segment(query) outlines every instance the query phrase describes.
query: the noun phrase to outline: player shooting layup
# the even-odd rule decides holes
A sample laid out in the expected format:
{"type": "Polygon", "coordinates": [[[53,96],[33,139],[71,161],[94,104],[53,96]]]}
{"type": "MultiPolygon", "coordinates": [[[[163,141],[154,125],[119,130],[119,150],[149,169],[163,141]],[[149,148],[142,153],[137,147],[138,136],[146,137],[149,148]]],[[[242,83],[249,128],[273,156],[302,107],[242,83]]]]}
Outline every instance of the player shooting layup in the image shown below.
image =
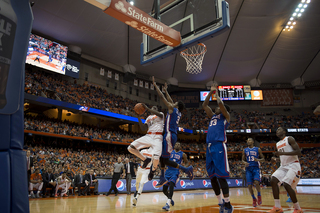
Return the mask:
{"type": "Polygon", "coordinates": [[[139,152],[140,149],[145,148],[152,147],[153,153],[153,168],[157,168],[161,154],[162,150],[162,142],[163,138],[162,134],[163,130],[163,124],[164,116],[162,112],[159,112],[157,106],[153,106],[150,110],[145,104],[143,104],[147,111],[151,112],[153,114],[149,116],[148,116],[144,124],[142,122],[140,116],[138,116],[139,124],[140,127],[142,131],[148,131],[146,135],[137,139],[131,143],[128,147],[128,151],[138,157],[144,162],[142,166],[142,168],[146,168],[147,165],[151,162],[151,158],[147,158],[139,152]]]}
{"type": "MultiPolygon", "coordinates": [[[[284,127],[279,127],[276,132],[277,136],[280,140],[276,145],[278,151],[274,153],[280,157],[281,166],[272,174],[271,183],[275,205],[269,213],[282,213],[283,211],[281,207],[279,196],[279,183],[283,183],[284,187],[288,193],[293,203],[294,207],[294,213],[301,213],[303,212],[300,207],[294,189],[297,185],[300,179],[301,172],[301,168],[298,156],[302,155],[299,147],[294,138],[290,136],[286,136],[287,131],[284,127]]],[[[274,156],[271,160],[276,160],[274,156]]]]}

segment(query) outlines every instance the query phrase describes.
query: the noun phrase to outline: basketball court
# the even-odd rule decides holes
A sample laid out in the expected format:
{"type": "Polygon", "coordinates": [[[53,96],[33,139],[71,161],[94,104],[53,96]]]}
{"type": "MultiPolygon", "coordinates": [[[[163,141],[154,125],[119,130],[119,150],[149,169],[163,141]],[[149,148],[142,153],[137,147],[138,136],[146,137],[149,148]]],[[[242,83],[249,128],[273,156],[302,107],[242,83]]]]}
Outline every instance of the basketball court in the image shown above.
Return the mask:
{"type": "MultiPolygon", "coordinates": [[[[158,192],[156,193],[144,193],[140,196],[136,207],[132,206],[133,193],[131,196],[124,194],[106,196],[102,195],[85,197],[71,196],[67,198],[50,198],[30,199],[30,212],[34,213],[47,212],[45,213],[68,212],[91,213],[106,212],[129,213],[167,212],[161,208],[165,205],[167,199],[163,193],[158,192]]],[[[219,210],[216,197],[213,190],[194,190],[190,191],[180,191],[174,192],[173,199],[175,201],[175,205],[171,207],[170,212],[177,213],[200,213],[219,212],[219,210]]],[[[267,188],[262,188],[262,196],[263,204],[255,208],[252,205],[252,199],[247,188],[230,188],[230,198],[231,202],[234,207],[234,213],[245,213],[249,212],[254,213],[260,213],[270,211],[274,204],[271,187],[267,188]]],[[[305,213],[320,213],[320,187],[305,187],[297,187],[298,192],[297,197],[300,205],[305,213]]],[[[286,203],[287,197],[286,193],[282,187],[280,197],[282,207],[285,213],[293,212],[293,203],[286,203]]]]}

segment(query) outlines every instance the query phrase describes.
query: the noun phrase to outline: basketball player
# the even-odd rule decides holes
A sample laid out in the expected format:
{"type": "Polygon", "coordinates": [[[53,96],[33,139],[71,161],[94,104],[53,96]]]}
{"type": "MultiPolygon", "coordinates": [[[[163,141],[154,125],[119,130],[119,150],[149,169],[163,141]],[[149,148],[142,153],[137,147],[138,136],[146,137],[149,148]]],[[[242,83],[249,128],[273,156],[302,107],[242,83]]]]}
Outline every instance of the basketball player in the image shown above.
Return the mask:
{"type": "Polygon", "coordinates": [[[62,172],[61,177],[60,175],[57,179],[57,183],[55,193],[55,198],[59,197],[58,196],[57,193],[60,187],[61,189],[62,187],[61,196],[62,197],[68,197],[67,192],[72,182],[72,181],[68,176],[67,177],[65,172],[62,172]]]}
{"type": "Polygon", "coordinates": [[[144,124],[143,124],[139,115],[138,114],[139,125],[142,131],[148,131],[146,135],[137,139],[131,143],[128,147],[128,151],[141,159],[143,162],[142,168],[146,168],[147,165],[151,162],[151,158],[147,158],[139,152],[140,149],[145,148],[151,147],[153,154],[153,168],[156,169],[159,163],[160,155],[161,157],[163,135],[162,137],[163,130],[164,114],[161,112],[159,112],[157,106],[153,106],[150,110],[144,103],[143,107],[152,114],[148,116],[144,124]]]}
{"type": "Polygon", "coordinates": [[[40,173],[40,169],[38,168],[36,168],[35,171],[35,173],[31,174],[30,179],[29,187],[30,193],[30,197],[33,198],[39,198],[39,195],[41,190],[43,186],[43,181],[42,177],[40,173]],[[33,190],[35,188],[36,188],[37,190],[37,192],[35,196],[33,190]]]}
{"type": "Polygon", "coordinates": [[[38,54],[34,60],[34,62],[37,61],[40,63],[40,56],[38,54]]]}
{"type": "Polygon", "coordinates": [[[229,112],[230,110],[229,106],[225,105],[218,95],[217,84],[212,84],[210,91],[202,105],[207,115],[210,119],[207,135],[206,141],[207,145],[206,158],[206,166],[207,172],[211,180],[212,187],[218,199],[219,204],[220,208],[220,213],[232,213],[234,209],[230,202],[229,197],[229,187],[226,178],[229,178],[229,169],[226,144],[227,140],[226,135],[226,130],[229,125],[230,120],[230,116],[229,112]],[[210,98],[214,92],[219,106],[215,108],[215,112],[208,106],[210,98]],[[219,189],[222,189],[224,199],[222,199],[222,195],[219,189]]]}
{"type": "Polygon", "coordinates": [[[260,162],[261,162],[265,161],[264,157],[260,148],[256,147],[254,147],[254,142],[253,138],[248,138],[247,140],[248,148],[243,149],[242,158],[242,162],[245,164],[246,168],[246,178],[248,186],[249,191],[253,199],[253,207],[255,207],[262,204],[261,194],[260,181],[260,162]],[[254,182],[257,192],[258,201],[256,198],[254,194],[252,186],[254,182]]]}
{"type": "MultiPolygon", "coordinates": [[[[180,101],[174,103],[167,91],[166,86],[164,87],[166,95],[165,97],[156,84],[153,76],[152,76],[153,84],[160,98],[168,108],[168,111],[164,128],[164,134],[162,146],[162,154],[160,159],[161,167],[161,173],[159,183],[154,187],[159,188],[168,182],[165,177],[165,165],[170,166],[174,168],[180,169],[187,174],[190,180],[193,180],[194,176],[193,175],[193,169],[192,165],[187,168],[174,162],[169,160],[170,155],[177,140],[177,133],[179,121],[181,117],[181,112],[185,109],[184,103],[180,101]]],[[[153,179],[155,168],[153,167],[148,176],[149,180],[153,179]]]]}
{"type": "MultiPolygon", "coordinates": [[[[275,154],[280,157],[281,166],[272,174],[271,183],[275,205],[270,212],[273,213],[282,213],[283,211],[281,207],[279,196],[279,184],[283,183],[284,187],[288,193],[293,203],[294,209],[293,213],[301,213],[303,212],[300,207],[294,189],[297,185],[300,179],[301,172],[301,168],[298,156],[301,156],[301,151],[299,147],[294,138],[290,136],[286,136],[287,130],[283,127],[279,127],[276,132],[277,137],[281,140],[276,144],[277,150],[275,154]]],[[[271,160],[276,160],[275,156],[271,160]]]]}
{"type": "MultiPolygon", "coordinates": [[[[150,168],[152,164],[152,162],[150,162],[147,166],[146,168],[138,167],[136,178],[136,192],[134,193],[134,197],[132,201],[133,202],[133,206],[136,206],[138,198],[141,194],[142,193],[144,184],[148,182],[148,175],[150,172],[150,168]]],[[[148,148],[150,149],[144,149],[140,152],[142,155],[152,157],[152,148],[148,148]]]]}
{"type": "MultiPolygon", "coordinates": [[[[172,199],[174,188],[179,180],[179,176],[180,172],[178,168],[174,168],[169,166],[165,173],[165,177],[168,181],[163,187],[163,192],[167,197],[168,199],[166,204],[162,209],[167,210],[165,211],[170,211],[170,205],[174,206],[174,202],[172,199]]],[[[176,142],[174,149],[171,153],[170,158],[170,160],[175,162],[178,164],[182,164],[182,160],[187,168],[188,164],[187,155],[181,151],[181,146],[179,142],[176,142]]]]}

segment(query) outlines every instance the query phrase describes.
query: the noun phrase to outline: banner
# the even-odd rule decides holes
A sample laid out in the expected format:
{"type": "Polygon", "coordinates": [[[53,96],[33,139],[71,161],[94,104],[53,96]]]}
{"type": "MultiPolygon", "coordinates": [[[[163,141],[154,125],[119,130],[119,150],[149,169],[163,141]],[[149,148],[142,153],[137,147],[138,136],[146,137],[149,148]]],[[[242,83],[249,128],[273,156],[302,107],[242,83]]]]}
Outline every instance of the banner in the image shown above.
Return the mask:
{"type": "Polygon", "coordinates": [[[148,89],[149,89],[149,83],[147,82],[145,82],[145,88],[148,89]]]}
{"type": "MultiPolygon", "coordinates": [[[[180,190],[201,189],[211,189],[211,180],[209,179],[204,179],[198,178],[200,179],[195,179],[191,181],[188,179],[180,179],[176,185],[175,190],[180,190]]],[[[108,192],[111,186],[111,183],[112,179],[99,179],[98,177],[99,182],[98,191],[101,192],[108,192]]],[[[155,179],[151,181],[146,182],[144,186],[143,191],[157,191],[162,192],[162,187],[158,188],[155,188],[159,180],[160,179],[155,179]]],[[[242,187],[242,179],[227,179],[227,180],[229,187],[242,187]]],[[[120,179],[116,185],[119,192],[126,192],[126,180],[124,179],[120,179]]],[[[131,185],[131,191],[136,191],[136,180],[132,178],[131,185]]]]}
{"type": "Polygon", "coordinates": [[[112,78],[112,71],[110,71],[108,70],[107,76],[108,78],[112,78]]]}
{"type": "Polygon", "coordinates": [[[115,80],[117,80],[118,82],[119,78],[119,74],[117,73],[115,73],[115,80]]]}
{"type": "Polygon", "coordinates": [[[143,87],[143,81],[141,79],[139,82],[139,87],[143,87]]]}
{"type": "Polygon", "coordinates": [[[138,80],[136,79],[134,79],[134,86],[138,86],[138,80]]]}
{"type": "Polygon", "coordinates": [[[100,68],[100,75],[103,76],[104,76],[105,70],[102,68],[100,68]]]}
{"type": "Polygon", "coordinates": [[[291,89],[273,89],[269,90],[263,90],[263,97],[262,106],[289,106],[293,105],[293,90],[291,89]]]}

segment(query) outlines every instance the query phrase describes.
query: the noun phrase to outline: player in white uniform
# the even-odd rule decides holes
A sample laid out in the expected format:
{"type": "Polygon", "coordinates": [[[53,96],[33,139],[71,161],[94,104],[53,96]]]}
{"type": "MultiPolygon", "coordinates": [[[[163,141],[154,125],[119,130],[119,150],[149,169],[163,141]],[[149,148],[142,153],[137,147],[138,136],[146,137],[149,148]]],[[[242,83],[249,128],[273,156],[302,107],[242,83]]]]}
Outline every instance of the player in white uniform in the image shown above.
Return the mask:
{"type": "Polygon", "coordinates": [[[151,147],[152,149],[153,164],[153,168],[157,168],[162,151],[162,147],[164,119],[164,114],[161,112],[159,112],[157,106],[153,106],[150,110],[145,104],[143,104],[147,111],[149,111],[152,115],[148,116],[144,124],[142,122],[140,116],[138,116],[139,121],[139,125],[142,131],[147,131],[146,135],[137,139],[131,143],[128,147],[128,151],[141,159],[143,162],[142,168],[146,168],[149,163],[151,162],[151,158],[147,158],[139,152],[142,148],[146,148],[151,147]]]}
{"type": "MultiPolygon", "coordinates": [[[[277,137],[281,139],[276,145],[277,149],[276,156],[280,157],[281,166],[272,174],[271,183],[275,205],[270,212],[273,213],[282,213],[283,211],[281,207],[279,196],[279,186],[282,182],[284,187],[288,193],[293,203],[294,207],[294,213],[301,213],[303,212],[300,207],[294,189],[297,185],[300,179],[301,172],[301,168],[298,156],[302,155],[299,147],[294,138],[290,136],[286,136],[287,131],[284,127],[279,127],[276,132],[277,137]]],[[[276,160],[274,156],[272,160],[276,160]]]]}
{"type": "MultiPolygon", "coordinates": [[[[138,167],[136,178],[136,191],[134,194],[133,202],[133,206],[136,206],[138,198],[141,194],[143,189],[144,184],[148,182],[148,175],[150,171],[150,168],[152,164],[150,161],[146,168],[138,167]]],[[[144,149],[140,152],[143,156],[152,158],[152,148],[148,148],[150,149],[144,149]]]]}

